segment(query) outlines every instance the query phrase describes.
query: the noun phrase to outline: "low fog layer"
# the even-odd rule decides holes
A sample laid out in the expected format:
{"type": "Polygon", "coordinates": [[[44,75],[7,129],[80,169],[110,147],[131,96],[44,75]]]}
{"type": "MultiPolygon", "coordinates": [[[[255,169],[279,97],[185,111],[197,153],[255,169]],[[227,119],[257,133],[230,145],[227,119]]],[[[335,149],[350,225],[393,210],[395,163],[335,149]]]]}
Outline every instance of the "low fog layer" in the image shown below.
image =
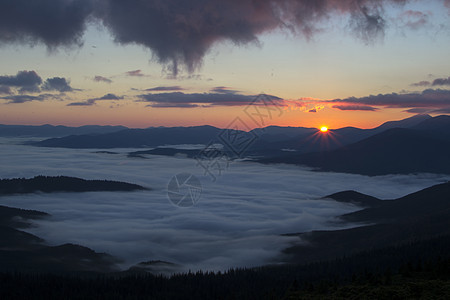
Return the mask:
{"type": "Polygon", "coordinates": [[[11,140],[0,139],[0,178],[31,177],[37,175],[63,175],[91,179],[119,180],[142,185],[154,189],[150,191],[112,193],[108,192],[40,194],[0,197],[0,205],[39,210],[52,214],[51,219],[37,222],[37,226],[29,231],[45,239],[52,245],[70,242],[80,244],[101,252],[107,252],[123,259],[125,268],[143,261],[156,260],[168,261],[181,265],[182,270],[192,269],[223,270],[232,267],[255,266],[281,260],[280,251],[298,238],[283,237],[279,234],[349,226],[333,222],[335,216],[355,210],[354,206],[317,198],[340,191],[351,189],[385,199],[392,199],[450,179],[450,177],[429,174],[370,177],[357,175],[313,172],[298,167],[279,165],[272,166],[246,162],[233,162],[214,183],[192,159],[155,156],[148,156],[148,159],[128,158],[125,154],[134,149],[112,149],[119,154],[96,153],[92,150],[83,150],[40,148],[9,144],[11,140]],[[173,205],[167,198],[167,184],[173,176],[182,172],[190,172],[199,178],[204,188],[201,198],[195,207],[180,208],[173,205]]]}

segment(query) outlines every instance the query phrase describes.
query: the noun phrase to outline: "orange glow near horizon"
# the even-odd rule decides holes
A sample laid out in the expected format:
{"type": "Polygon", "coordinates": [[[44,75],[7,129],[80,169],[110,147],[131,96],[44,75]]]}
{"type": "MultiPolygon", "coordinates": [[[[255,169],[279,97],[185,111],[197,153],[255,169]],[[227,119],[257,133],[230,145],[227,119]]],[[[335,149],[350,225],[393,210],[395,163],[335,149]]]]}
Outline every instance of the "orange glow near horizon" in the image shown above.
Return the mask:
{"type": "Polygon", "coordinates": [[[146,128],[152,126],[167,126],[165,127],[210,125],[220,128],[227,128],[238,116],[248,128],[242,128],[248,131],[259,126],[265,127],[270,125],[300,127],[317,128],[318,134],[326,136],[331,134],[330,128],[336,129],[350,126],[364,129],[376,127],[387,121],[403,119],[412,116],[402,109],[388,108],[383,109],[383,113],[377,112],[365,112],[341,111],[326,107],[319,112],[313,113],[302,111],[284,111],[280,116],[275,114],[270,117],[264,119],[264,124],[256,123],[244,112],[242,106],[219,107],[209,108],[205,107],[189,108],[155,108],[147,107],[142,103],[132,101],[122,100],[120,105],[103,101],[91,106],[66,106],[69,101],[48,102],[31,102],[23,104],[4,104],[0,110],[0,124],[15,125],[41,125],[45,124],[73,126],[92,125],[121,125],[133,128],[146,128]],[[323,132],[320,127],[327,127],[328,131],[323,132]]]}

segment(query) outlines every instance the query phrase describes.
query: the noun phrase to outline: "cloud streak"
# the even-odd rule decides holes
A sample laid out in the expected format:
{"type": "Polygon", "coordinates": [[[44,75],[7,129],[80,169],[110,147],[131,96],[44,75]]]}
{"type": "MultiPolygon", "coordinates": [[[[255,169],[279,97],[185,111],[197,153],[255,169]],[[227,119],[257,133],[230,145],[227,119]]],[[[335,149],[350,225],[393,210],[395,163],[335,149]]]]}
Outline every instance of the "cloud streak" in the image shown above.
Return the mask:
{"type": "Polygon", "coordinates": [[[142,70],[131,70],[133,71],[129,71],[125,72],[126,77],[127,76],[136,77],[141,77],[145,76],[142,72],[142,70]]]}
{"type": "MultiPolygon", "coordinates": [[[[173,92],[171,93],[143,94],[138,96],[140,102],[148,102],[150,107],[167,107],[190,108],[202,106],[202,107],[223,106],[241,106],[248,105],[258,97],[254,95],[247,95],[232,93],[191,93],[173,92]]],[[[276,96],[266,95],[270,101],[277,105],[284,105],[284,100],[276,96]]]]}
{"type": "Polygon", "coordinates": [[[9,104],[17,104],[29,102],[34,101],[42,101],[46,99],[45,97],[41,96],[23,95],[14,95],[10,96],[7,96],[0,98],[4,100],[10,100],[6,103],[9,104]]]}
{"type": "Polygon", "coordinates": [[[450,77],[446,78],[437,78],[432,81],[433,82],[427,81],[422,81],[411,84],[411,86],[418,87],[438,86],[446,86],[446,85],[450,86],[450,77]]]}
{"type": "Polygon", "coordinates": [[[214,93],[229,94],[235,94],[239,93],[239,91],[231,89],[228,87],[223,86],[219,86],[219,87],[212,88],[210,92],[214,93]]]}
{"type": "Polygon", "coordinates": [[[150,92],[159,91],[180,91],[185,90],[185,89],[179,86],[159,86],[157,87],[151,88],[144,90],[147,91],[152,91],[150,92]]]}
{"type": "Polygon", "coordinates": [[[122,96],[118,96],[112,93],[109,93],[101,97],[88,99],[88,100],[80,102],[73,102],[66,105],[69,106],[90,106],[95,105],[97,101],[108,100],[121,100],[125,98],[122,96]]]}
{"type": "Polygon", "coordinates": [[[335,105],[331,107],[334,108],[341,110],[362,111],[375,111],[378,109],[376,108],[371,106],[363,105],[335,105]]]}
{"type": "Polygon", "coordinates": [[[93,80],[93,81],[98,82],[112,83],[112,80],[106,77],[100,76],[98,75],[94,77],[93,80]]]}
{"type": "Polygon", "coordinates": [[[4,100],[8,100],[9,101],[5,103],[8,104],[20,104],[28,102],[36,101],[40,101],[40,102],[45,100],[52,99],[61,100],[59,96],[58,95],[48,94],[43,94],[39,95],[12,95],[1,97],[0,99],[4,100]]]}
{"type": "Polygon", "coordinates": [[[389,108],[423,108],[446,109],[450,107],[450,90],[434,89],[427,89],[422,92],[397,94],[399,93],[384,94],[372,95],[364,97],[351,97],[343,99],[337,99],[325,101],[323,103],[335,104],[333,107],[340,109],[346,106],[353,106],[372,107],[365,110],[372,110],[373,106],[379,106],[389,108]]]}

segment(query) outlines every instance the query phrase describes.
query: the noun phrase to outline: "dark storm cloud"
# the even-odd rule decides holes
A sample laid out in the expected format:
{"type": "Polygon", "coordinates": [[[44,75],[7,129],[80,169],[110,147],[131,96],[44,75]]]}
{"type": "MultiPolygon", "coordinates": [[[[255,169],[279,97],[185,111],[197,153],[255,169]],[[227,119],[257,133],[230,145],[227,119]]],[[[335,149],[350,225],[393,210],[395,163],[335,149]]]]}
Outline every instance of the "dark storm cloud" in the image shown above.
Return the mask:
{"type": "Polygon", "coordinates": [[[70,85],[70,83],[65,79],[67,78],[59,77],[55,77],[51,78],[47,78],[42,87],[43,90],[52,91],[66,92],[70,92],[74,90],[73,89],[70,85]]]}
{"type": "MultiPolygon", "coordinates": [[[[156,60],[164,65],[176,76],[180,66],[192,72],[201,64],[204,56],[215,43],[228,40],[237,45],[252,43],[258,43],[258,35],[278,28],[283,28],[308,38],[316,32],[318,23],[332,16],[350,15],[349,28],[367,44],[375,38],[383,35],[386,24],[383,14],[383,7],[387,4],[402,4],[412,0],[322,0],[318,1],[304,0],[242,0],[238,1],[208,0],[131,0],[127,1],[111,0],[37,0],[33,1],[23,0],[8,1],[2,0],[0,4],[0,43],[22,42],[27,43],[42,42],[51,48],[62,45],[76,45],[81,43],[81,38],[88,21],[98,21],[108,28],[117,43],[141,45],[151,49],[156,60]]],[[[129,75],[140,76],[139,72],[129,75]]]]}
{"type": "Polygon", "coordinates": [[[239,1],[203,0],[187,1],[181,0],[159,1],[144,1],[140,0],[122,1],[105,1],[101,2],[101,10],[97,15],[110,30],[119,44],[140,44],[152,49],[158,61],[165,64],[170,63],[172,72],[176,74],[180,65],[186,66],[188,70],[192,71],[201,64],[203,57],[214,43],[224,40],[230,40],[238,45],[246,44],[258,41],[258,35],[276,28],[286,28],[308,37],[316,32],[316,22],[320,21],[334,13],[346,13],[351,15],[351,29],[366,42],[384,32],[385,22],[382,16],[382,4],[386,2],[403,3],[405,0],[377,1],[329,0],[316,1],[302,0],[263,0],[259,1],[245,0],[239,1]]]}
{"type": "Polygon", "coordinates": [[[91,106],[95,104],[97,102],[95,101],[108,100],[121,100],[125,98],[122,96],[118,96],[112,93],[109,93],[101,97],[88,99],[88,100],[80,102],[73,102],[66,105],[69,106],[91,106]]]}
{"type": "Polygon", "coordinates": [[[11,76],[5,75],[7,76],[0,76],[0,85],[7,86],[11,87],[26,88],[37,86],[41,84],[42,80],[40,76],[34,71],[20,71],[15,75],[11,76]]]}
{"type": "Polygon", "coordinates": [[[384,31],[386,23],[380,12],[381,8],[375,3],[374,7],[370,8],[366,6],[361,7],[360,10],[354,11],[353,10],[350,23],[350,27],[355,34],[362,40],[367,44],[372,42],[375,38],[384,36],[384,31]]]}
{"type": "Polygon", "coordinates": [[[431,85],[431,82],[429,81],[419,81],[421,82],[412,83],[411,86],[418,87],[426,87],[431,85]]]}
{"type": "MultiPolygon", "coordinates": [[[[190,107],[195,107],[199,104],[206,106],[241,106],[250,104],[257,97],[253,95],[249,95],[220,93],[194,93],[190,94],[179,92],[175,92],[171,93],[145,94],[137,96],[141,99],[137,101],[144,102],[150,102],[149,106],[154,107],[179,107],[183,108],[190,107]]],[[[283,99],[274,96],[267,95],[271,101],[283,104],[283,99]]]]}
{"type": "Polygon", "coordinates": [[[152,88],[151,88],[144,90],[147,91],[180,91],[185,90],[185,89],[179,86],[160,86],[152,88]]]}
{"type": "Polygon", "coordinates": [[[432,84],[433,86],[437,86],[450,85],[450,77],[446,78],[439,78],[434,80],[432,84]]]}
{"type": "Polygon", "coordinates": [[[0,86],[0,94],[12,94],[11,88],[7,86],[0,86]]]}
{"type": "Polygon", "coordinates": [[[418,87],[437,86],[439,86],[450,85],[450,77],[446,78],[438,78],[433,80],[432,82],[428,81],[422,81],[415,83],[411,84],[411,86],[418,87]]]}
{"type": "Polygon", "coordinates": [[[31,1],[27,0],[2,0],[0,3],[0,43],[11,43],[20,42],[30,44],[41,42],[52,48],[63,45],[64,46],[82,43],[81,38],[85,30],[87,20],[89,16],[93,11],[95,1],[91,0],[35,0],[31,1]]]}
{"type": "Polygon", "coordinates": [[[361,105],[335,105],[331,107],[334,108],[341,110],[345,110],[362,111],[374,111],[378,109],[376,108],[371,106],[361,105]]]}
{"type": "Polygon", "coordinates": [[[3,91],[10,91],[7,93],[19,92],[20,94],[29,93],[37,93],[41,92],[41,88],[46,91],[70,92],[74,90],[66,79],[62,77],[55,77],[46,79],[44,83],[41,77],[34,71],[19,71],[16,75],[12,75],[0,76],[0,86],[3,87],[3,91]]]}
{"type": "Polygon", "coordinates": [[[18,91],[20,94],[31,93],[38,93],[42,91],[38,85],[32,85],[30,86],[25,86],[21,87],[18,91]]]}
{"type": "Polygon", "coordinates": [[[329,103],[340,103],[348,105],[383,106],[381,107],[398,108],[436,108],[434,109],[446,108],[450,106],[450,90],[434,89],[427,89],[420,93],[409,93],[399,94],[395,93],[387,94],[369,95],[371,96],[356,98],[358,97],[351,97],[344,99],[338,99],[327,101],[329,103]]]}
{"type": "Polygon", "coordinates": [[[98,82],[112,83],[112,80],[108,78],[101,76],[95,76],[93,79],[93,81],[98,82]]]}

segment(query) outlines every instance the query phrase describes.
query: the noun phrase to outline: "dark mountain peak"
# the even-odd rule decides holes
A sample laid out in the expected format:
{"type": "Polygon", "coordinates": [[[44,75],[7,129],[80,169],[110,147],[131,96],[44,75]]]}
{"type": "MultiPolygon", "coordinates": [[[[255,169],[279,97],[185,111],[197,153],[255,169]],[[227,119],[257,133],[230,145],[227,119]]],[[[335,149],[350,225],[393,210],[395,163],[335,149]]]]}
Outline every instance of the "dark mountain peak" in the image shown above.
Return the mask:
{"type": "Polygon", "coordinates": [[[347,127],[343,127],[338,129],[328,129],[331,131],[349,130],[365,130],[363,129],[352,126],[345,126],[347,127]]]}
{"type": "Polygon", "coordinates": [[[447,183],[438,184],[407,195],[403,197],[390,201],[383,201],[381,206],[370,208],[344,215],[343,219],[350,221],[365,222],[369,221],[384,222],[396,222],[402,220],[413,220],[423,218],[434,215],[449,213],[450,199],[450,182],[445,182],[447,183]]]}
{"type": "Polygon", "coordinates": [[[344,191],[336,193],[324,197],[321,199],[332,199],[339,202],[350,203],[351,203],[355,204],[359,206],[372,207],[380,205],[380,204],[383,200],[378,199],[378,198],[361,193],[351,190],[347,190],[349,191],[344,191]]]}
{"type": "Polygon", "coordinates": [[[431,118],[429,118],[420,123],[413,127],[414,129],[425,130],[429,130],[444,129],[445,127],[447,130],[450,126],[450,116],[446,115],[441,115],[431,118]]]}
{"type": "Polygon", "coordinates": [[[386,129],[395,128],[410,128],[415,126],[421,123],[422,122],[432,118],[430,115],[426,114],[418,114],[411,117],[402,120],[394,121],[389,121],[384,123],[378,127],[374,128],[374,130],[379,131],[388,130],[386,129]]]}
{"type": "Polygon", "coordinates": [[[439,134],[419,130],[404,128],[392,128],[355,143],[347,145],[332,151],[303,154],[292,154],[259,160],[268,163],[288,163],[308,166],[324,171],[352,173],[367,175],[371,176],[391,174],[431,173],[444,174],[450,174],[450,140],[445,138],[445,133],[439,134]]]}

